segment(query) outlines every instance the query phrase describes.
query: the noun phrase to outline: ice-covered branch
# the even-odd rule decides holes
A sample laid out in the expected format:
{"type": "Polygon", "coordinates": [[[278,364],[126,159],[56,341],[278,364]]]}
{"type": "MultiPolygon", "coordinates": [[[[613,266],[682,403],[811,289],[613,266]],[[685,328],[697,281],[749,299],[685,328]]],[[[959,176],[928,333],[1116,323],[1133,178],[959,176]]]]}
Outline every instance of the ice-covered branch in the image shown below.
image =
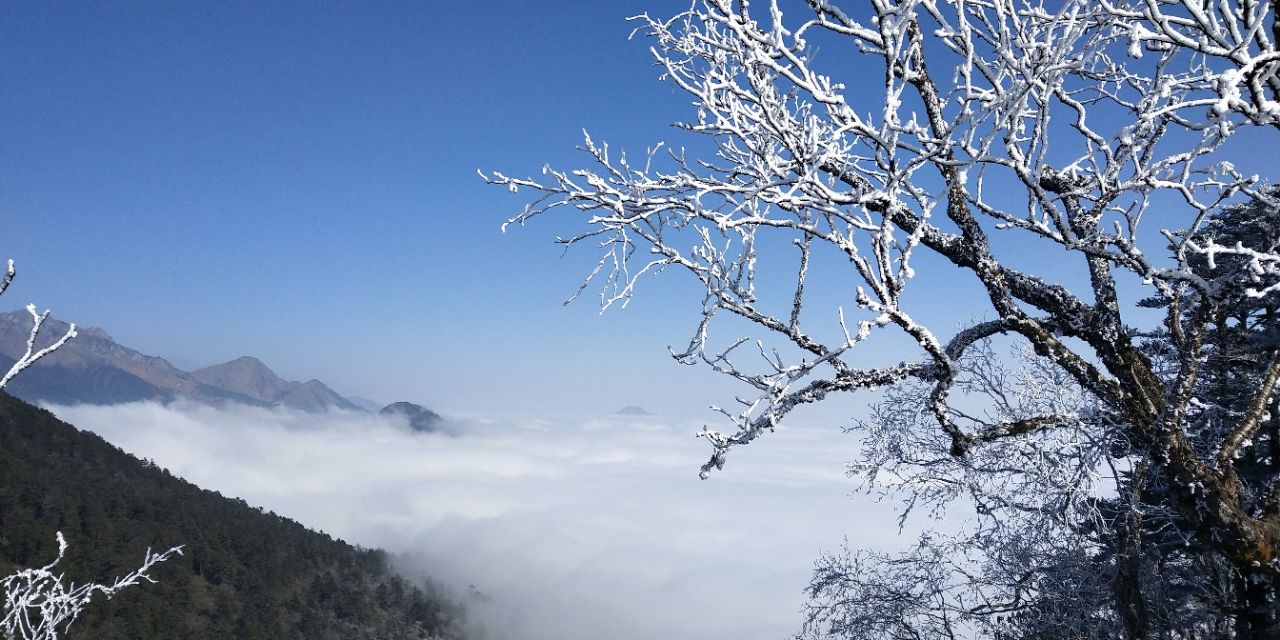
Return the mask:
{"type": "MultiPolygon", "coordinates": [[[[1240,225],[1224,213],[1245,197],[1275,209],[1273,165],[1239,149],[1278,132],[1276,2],[1221,0],[914,1],[869,3],[701,0],[673,18],[637,17],[663,78],[689,99],[692,112],[676,126],[690,148],[660,143],[637,162],[586,136],[587,167],[571,170],[545,168],[539,177],[485,176],[487,181],[534,197],[507,226],[557,214],[576,218],[578,227],[562,241],[601,254],[582,286],[600,285],[602,307],[626,304],[646,275],[680,273],[701,287],[702,315],[686,350],[672,355],[736,379],[751,391],[734,410],[721,410],[731,429],[704,431],[714,451],[702,475],[723,465],[727,451],[777,427],[792,408],[846,391],[913,383],[926,388],[918,409],[959,465],[996,450],[1082,432],[1081,414],[1056,410],[976,412],[956,402],[974,384],[963,362],[980,339],[999,334],[1026,346],[1095,403],[1117,447],[1144,459],[1160,481],[1202,488],[1170,502],[1205,540],[1217,530],[1230,532],[1219,544],[1239,567],[1257,561],[1279,572],[1280,524],[1260,521],[1252,492],[1234,489],[1214,458],[1224,445],[1239,455],[1249,438],[1229,439],[1228,423],[1254,429],[1279,410],[1254,411],[1242,399],[1203,409],[1203,380],[1221,376],[1196,349],[1203,337],[1274,322],[1280,263],[1279,227],[1261,225],[1246,239],[1221,230],[1240,225]],[[930,289],[963,281],[981,293],[990,323],[942,330],[926,321],[937,302],[930,289]],[[1126,282],[1141,283],[1143,304],[1167,308],[1159,356],[1135,325],[1126,282]],[[893,367],[874,367],[861,359],[867,344],[890,332],[912,347],[893,367]]],[[[1253,354],[1212,365],[1230,371],[1260,360],[1253,354]]]]}
{"type": "Polygon", "coordinates": [[[4,617],[0,621],[0,631],[8,640],[55,640],[67,630],[93,598],[100,594],[109,599],[122,589],[144,582],[155,582],[150,573],[154,566],[176,554],[181,555],[182,546],[175,547],[161,553],[154,553],[148,549],[140,566],[135,570],[108,583],[64,584],[63,575],[54,573],[56,566],[64,559],[67,545],[62,533],[57,532],[58,555],[51,563],[43,567],[23,570],[4,578],[0,583],[4,591],[4,617]]]}
{"type": "MultiPolygon", "coordinates": [[[[8,384],[15,375],[47,355],[61,347],[70,339],[76,336],[76,325],[71,323],[63,336],[44,348],[36,349],[36,343],[41,327],[51,313],[47,309],[43,314],[37,313],[35,304],[29,304],[26,308],[33,318],[33,325],[28,336],[25,353],[17,359],[7,372],[0,379],[0,389],[8,384]]],[[[7,263],[6,273],[0,283],[0,294],[4,293],[12,282],[16,274],[14,261],[10,259],[7,263]]]]}
{"type": "MultiPolygon", "coordinates": [[[[73,322],[64,334],[55,341],[47,346],[37,350],[35,345],[42,325],[49,317],[49,311],[38,313],[34,304],[30,304],[26,308],[33,318],[33,324],[27,340],[25,353],[12,365],[8,371],[0,380],[0,389],[8,384],[12,378],[25,369],[62,346],[69,340],[77,335],[76,326],[73,322]]],[[[0,293],[4,289],[0,287],[0,293]]]]}

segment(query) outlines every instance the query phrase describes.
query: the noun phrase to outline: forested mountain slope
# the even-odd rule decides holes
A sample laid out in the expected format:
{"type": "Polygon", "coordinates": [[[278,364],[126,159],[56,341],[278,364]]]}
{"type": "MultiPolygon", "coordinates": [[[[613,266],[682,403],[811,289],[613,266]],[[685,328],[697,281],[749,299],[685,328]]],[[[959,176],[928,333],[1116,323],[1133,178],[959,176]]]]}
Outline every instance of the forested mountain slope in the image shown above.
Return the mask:
{"type": "Polygon", "coordinates": [[[106,579],[128,572],[140,562],[146,549],[185,545],[184,553],[160,565],[151,573],[160,583],[131,587],[111,601],[96,601],[72,628],[68,639],[304,639],[461,638],[461,608],[436,592],[426,593],[390,572],[384,552],[356,548],[298,523],[191,484],[150,463],[132,457],[93,434],[80,431],[46,412],[0,392],[0,576],[30,566],[44,566],[56,556],[55,532],[62,531],[71,546],[60,569],[75,582],[106,579]]]}

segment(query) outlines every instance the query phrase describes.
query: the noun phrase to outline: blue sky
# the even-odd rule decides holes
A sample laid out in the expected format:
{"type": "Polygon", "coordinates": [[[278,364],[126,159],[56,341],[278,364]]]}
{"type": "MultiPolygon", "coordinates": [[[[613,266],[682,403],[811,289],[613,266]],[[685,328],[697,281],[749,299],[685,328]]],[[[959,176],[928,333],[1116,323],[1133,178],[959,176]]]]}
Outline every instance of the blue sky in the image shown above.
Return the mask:
{"type": "MultiPolygon", "coordinates": [[[[34,302],[67,320],[104,327],[122,343],[190,369],[253,354],[290,379],[320,378],[344,394],[421,402],[446,412],[606,413],[634,403],[667,415],[713,417],[704,407],[731,402],[739,387],[703,368],[677,366],[665,347],[686,344],[701,299],[688,283],[672,277],[650,281],[626,311],[599,315],[592,299],[562,307],[595,257],[585,250],[565,254],[550,241],[573,226],[543,223],[501,234],[498,228],[527,198],[482,184],[476,169],[528,176],[546,164],[569,169],[587,161],[576,149],[583,129],[619,148],[639,151],[658,141],[682,141],[668,123],[690,117],[689,100],[659,78],[643,36],[627,41],[638,12],[668,17],[688,7],[685,0],[631,0],[588,3],[433,2],[403,3],[109,3],[86,5],[10,1],[0,6],[0,252],[16,259],[21,273],[3,308],[34,302]]],[[[968,301],[978,290],[948,278],[945,265],[940,275],[913,283],[914,313],[944,335],[985,313],[968,301]]],[[[1058,279],[1061,263],[1036,242],[1001,237],[995,243],[1015,264],[1058,279]]],[[[867,72],[833,48],[820,54],[859,75],[867,72]]],[[[828,282],[843,288],[846,274],[837,266],[828,282]]],[[[1237,159],[1261,161],[1265,153],[1247,149],[1237,159]]],[[[1063,282],[1084,283],[1079,268],[1063,282]]]]}
{"type": "Polygon", "coordinates": [[[253,353],[289,377],[320,377],[343,393],[427,402],[447,410],[502,409],[611,411],[625,404],[646,404],[656,411],[690,411],[707,404],[708,373],[672,365],[663,347],[684,341],[695,302],[640,298],[627,313],[599,316],[590,301],[562,308],[590,255],[561,256],[550,225],[501,234],[498,226],[519,207],[518,198],[480,183],[477,168],[530,174],[547,162],[570,165],[583,128],[636,149],[667,136],[685,101],[658,79],[643,38],[628,42],[628,16],[646,9],[668,15],[688,6],[679,2],[555,3],[245,3],[198,7],[184,3],[65,4],[9,2],[0,9],[0,245],[21,271],[5,307],[34,302],[67,320],[105,327],[122,343],[190,368],[253,353]]]}

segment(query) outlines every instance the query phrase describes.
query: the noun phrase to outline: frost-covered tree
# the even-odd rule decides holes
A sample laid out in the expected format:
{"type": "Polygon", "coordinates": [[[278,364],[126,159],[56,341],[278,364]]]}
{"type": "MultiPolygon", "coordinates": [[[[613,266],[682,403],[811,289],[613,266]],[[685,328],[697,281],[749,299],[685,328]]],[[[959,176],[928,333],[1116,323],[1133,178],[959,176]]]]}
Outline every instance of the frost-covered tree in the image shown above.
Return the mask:
{"type": "MultiPolygon", "coordinates": [[[[927,387],[906,385],[887,393],[859,429],[864,435],[862,458],[851,468],[874,490],[907,499],[907,508],[942,508],[961,497],[979,508],[966,525],[943,540],[928,535],[906,553],[892,554],[845,551],[820,558],[810,589],[806,637],[829,637],[856,626],[864,637],[891,637],[902,628],[934,637],[943,612],[950,628],[996,638],[1275,637],[1276,629],[1275,581],[1266,567],[1233,565],[1218,546],[1196,538],[1194,525],[1177,507],[1180,488],[1157,474],[1104,408],[1059,373],[1048,359],[1023,352],[1011,360],[1022,365],[1013,370],[982,342],[959,361],[958,391],[980,395],[986,421],[1046,413],[1075,416],[1076,425],[984,447],[959,460],[948,454],[948,439],[925,427],[927,387]],[[945,584],[928,591],[933,599],[891,597],[926,584],[945,584]],[[869,614],[894,622],[894,627],[866,622],[869,614]]],[[[1215,300],[1193,294],[1182,300],[1190,316],[1211,318],[1201,352],[1203,364],[1184,429],[1195,447],[1211,447],[1224,436],[1222,429],[1248,413],[1269,366],[1265,356],[1277,348],[1276,300],[1248,295],[1249,287],[1272,285],[1275,274],[1255,279],[1248,259],[1235,254],[1214,261],[1192,259],[1190,269],[1221,293],[1215,300]]],[[[1280,211],[1261,202],[1216,210],[1191,240],[1272,252],[1280,242],[1280,211]]],[[[1280,471],[1280,417],[1273,395],[1261,428],[1235,461],[1248,511],[1264,514],[1280,471]]],[[[1177,352],[1166,329],[1144,332],[1139,343],[1162,380],[1177,372],[1177,352]]],[[[1164,307],[1158,296],[1142,303],[1164,307]]]]}
{"type": "MultiPolygon", "coordinates": [[[[703,286],[702,318],[678,361],[703,363],[755,389],[738,410],[724,412],[731,428],[701,433],[713,447],[702,477],[722,468],[730,451],[774,430],[792,409],[842,393],[895,386],[882,410],[898,416],[868,421],[944,454],[936,482],[986,510],[1057,514],[1035,532],[1032,518],[1013,518],[975,534],[989,545],[944,550],[956,564],[945,574],[914,573],[903,583],[932,590],[925,631],[856,625],[834,635],[896,638],[951,633],[960,611],[990,614],[983,620],[1016,619],[1028,600],[1076,580],[1094,580],[1076,591],[1111,603],[1106,622],[1115,634],[1145,638],[1157,616],[1176,621],[1250,590],[1273,611],[1260,617],[1233,610],[1229,634],[1274,638],[1276,585],[1280,580],[1280,490],[1266,434],[1274,420],[1280,352],[1268,339],[1234,341],[1227,334],[1271,313],[1280,290],[1280,251],[1268,231],[1236,232],[1245,221],[1223,208],[1244,201],[1258,219],[1276,216],[1275,163],[1247,150],[1280,142],[1280,0],[876,0],[870,2],[702,0],[674,18],[637,17],[665,78],[692,100],[683,146],[659,145],[637,160],[586,137],[591,166],[574,170],[544,169],[542,177],[487,176],[490,182],[537,195],[509,225],[561,212],[578,216],[582,228],[561,242],[592,245],[603,254],[586,281],[599,280],[603,307],[627,302],[644,274],[679,271],[703,286]],[[1079,392],[1079,402],[1007,398],[1007,386],[973,382],[991,338],[1024,344],[1040,377],[1079,392]],[[929,324],[931,288],[942,282],[978,291],[988,319],[953,330],[929,324]],[[1150,577],[1176,571],[1188,579],[1186,609],[1152,613],[1150,577]],[[915,347],[898,362],[872,367],[860,346],[891,330],[915,347]],[[1196,549],[1167,563],[1147,545],[1155,529],[1196,549]],[[1072,557],[1093,554],[1114,576],[1049,561],[1078,542],[1072,557]],[[986,580],[1016,600],[980,602],[951,597],[986,580]],[[1206,566],[1255,586],[1214,595],[1206,566]],[[1043,471],[1001,465],[1002,454],[1043,461],[1043,471]],[[1158,328],[1136,306],[1141,298],[1164,313],[1158,328]],[[977,410],[957,397],[974,393],[997,396],[977,410]],[[1041,568],[1052,564],[1068,575],[1055,584],[1041,568]],[[1045,482],[1044,497],[1027,488],[1045,482]]],[[[917,462],[891,446],[869,469],[881,471],[917,462]]],[[[1218,633],[1215,621],[1177,621],[1189,635],[1218,633]]],[[[919,599],[919,592],[864,594],[885,604],[919,599]]],[[[937,487],[915,481],[903,486],[909,499],[923,499],[937,487]]],[[[1065,620],[1093,610],[1083,604],[1060,612],[1065,620]]],[[[912,553],[937,555],[936,540],[912,553]]]]}
{"type": "MultiPolygon", "coordinates": [[[[60,531],[57,535],[58,557],[45,567],[25,569],[0,579],[0,588],[3,592],[3,611],[0,620],[0,638],[7,640],[56,640],[76,619],[95,595],[111,597],[120,590],[144,581],[152,581],[148,573],[154,565],[167,559],[174,554],[181,554],[181,546],[157,554],[147,550],[142,565],[131,573],[107,583],[64,584],[64,576],[53,572],[65,555],[67,545],[60,531]]],[[[50,312],[38,313],[34,304],[26,306],[33,320],[25,352],[0,379],[0,390],[15,376],[77,335],[75,323],[70,324],[66,332],[45,347],[36,347],[41,330],[50,312]]],[[[15,277],[15,263],[9,259],[6,273],[0,283],[0,295],[5,292],[15,277]]]]}
{"type": "Polygon", "coordinates": [[[950,437],[930,427],[929,386],[911,382],[891,388],[856,427],[864,442],[859,457],[849,468],[871,492],[904,502],[903,519],[918,509],[937,514],[958,504],[973,510],[964,523],[926,534],[904,552],[894,553],[847,549],[820,557],[810,584],[804,638],[976,637],[1065,639],[1230,637],[1247,598],[1240,589],[1242,574],[1225,561],[1217,548],[1200,543],[1166,495],[1170,487],[1151,476],[1148,462],[1134,455],[1114,416],[1059,371],[1052,361],[1021,348],[1012,358],[1002,358],[986,339],[969,350],[960,363],[953,408],[964,419],[988,424],[1009,421],[1013,416],[1052,413],[1064,417],[1058,428],[989,443],[958,458],[950,452],[950,437]]]}

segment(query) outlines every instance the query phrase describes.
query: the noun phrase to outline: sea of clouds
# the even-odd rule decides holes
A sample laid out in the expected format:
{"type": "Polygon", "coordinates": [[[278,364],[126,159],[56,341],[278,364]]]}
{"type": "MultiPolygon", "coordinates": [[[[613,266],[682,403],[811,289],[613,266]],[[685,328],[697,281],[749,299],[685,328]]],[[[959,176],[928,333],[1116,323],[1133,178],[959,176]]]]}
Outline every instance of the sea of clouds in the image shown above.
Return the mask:
{"type": "Polygon", "coordinates": [[[565,420],[472,417],[449,420],[447,433],[415,433],[394,417],[344,412],[321,414],[237,406],[139,403],[115,406],[52,406],[54,414],[200,486],[234,496],[354,543],[398,553],[403,572],[426,574],[451,587],[491,638],[558,640],[669,638],[777,639],[796,632],[811,564],[821,550],[837,548],[847,535],[851,546],[897,546],[893,509],[858,494],[843,470],[857,443],[834,425],[790,425],[731,455],[726,469],[701,482],[696,475],[710,448],[692,436],[701,424],[672,422],[655,416],[565,420]]]}

